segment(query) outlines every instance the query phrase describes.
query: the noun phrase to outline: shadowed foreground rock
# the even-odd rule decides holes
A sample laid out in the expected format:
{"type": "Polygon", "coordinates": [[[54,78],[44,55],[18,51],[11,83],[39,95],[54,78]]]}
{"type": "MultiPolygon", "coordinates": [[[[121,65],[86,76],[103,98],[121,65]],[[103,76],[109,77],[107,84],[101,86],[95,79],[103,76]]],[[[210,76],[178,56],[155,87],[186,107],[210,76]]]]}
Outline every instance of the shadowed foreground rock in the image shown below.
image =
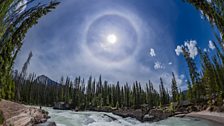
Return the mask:
{"type": "Polygon", "coordinates": [[[0,109],[3,113],[4,119],[5,119],[4,124],[4,126],[31,126],[42,123],[45,123],[49,117],[48,114],[48,112],[32,107],[27,107],[24,105],[9,101],[5,100],[1,100],[0,103],[0,109]]]}

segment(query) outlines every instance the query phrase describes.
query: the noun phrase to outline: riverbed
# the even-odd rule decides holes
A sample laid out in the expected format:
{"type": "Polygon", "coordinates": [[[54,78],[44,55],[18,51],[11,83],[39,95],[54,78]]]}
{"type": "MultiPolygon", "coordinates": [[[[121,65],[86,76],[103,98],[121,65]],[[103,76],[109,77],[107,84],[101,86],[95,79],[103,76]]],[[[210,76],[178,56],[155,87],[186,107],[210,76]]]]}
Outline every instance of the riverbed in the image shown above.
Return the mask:
{"type": "Polygon", "coordinates": [[[49,112],[49,116],[51,116],[52,117],[48,120],[56,122],[57,126],[221,126],[212,122],[207,120],[192,118],[181,118],[171,117],[165,120],[164,120],[157,122],[151,123],[147,122],[143,123],[133,118],[123,118],[119,116],[115,115],[111,113],[99,112],[93,112],[89,111],[83,112],[76,112],[68,110],[67,111],[61,110],[54,110],[50,108],[43,108],[49,112]]]}

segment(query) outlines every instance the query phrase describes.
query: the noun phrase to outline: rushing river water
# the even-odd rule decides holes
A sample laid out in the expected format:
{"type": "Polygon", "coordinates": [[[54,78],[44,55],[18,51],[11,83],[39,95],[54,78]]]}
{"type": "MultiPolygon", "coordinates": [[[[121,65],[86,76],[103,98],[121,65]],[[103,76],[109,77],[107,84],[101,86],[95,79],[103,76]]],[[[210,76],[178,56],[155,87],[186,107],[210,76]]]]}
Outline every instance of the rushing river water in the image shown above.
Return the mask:
{"type": "Polygon", "coordinates": [[[50,121],[52,121],[56,122],[57,126],[215,126],[217,125],[213,123],[206,120],[197,119],[191,118],[178,118],[172,117],[158,122],[150,123],[144,123],[140,122],[135,119],[131,118],[123,118],[119,116],[115,115],[111,113],[97,112],[78,112],[68,111],[58,110],[54,110],[50,108],[45,108],[49,113],[49,114],[51,117],[50,121]]]}

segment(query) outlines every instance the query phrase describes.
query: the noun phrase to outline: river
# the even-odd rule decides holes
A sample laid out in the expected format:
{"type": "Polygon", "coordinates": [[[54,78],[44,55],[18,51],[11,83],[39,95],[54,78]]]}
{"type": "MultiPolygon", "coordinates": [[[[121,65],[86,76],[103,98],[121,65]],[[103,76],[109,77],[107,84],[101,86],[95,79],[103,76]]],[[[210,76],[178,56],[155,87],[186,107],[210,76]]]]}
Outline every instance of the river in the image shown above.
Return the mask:
{"type": "Polygon", "coordinates": [[[52,117],[48,120],[56,122],[57,126],[214,126],[216,125],[212,122],[206,120],[190,118],[178,118],[172,117],[158,122],[150,123],[143,123],[135,119],[131,118],[123,118],[119,116],[115,115],[111,113],[99,112],[78,112],[59,110],[54,110],[50,108],[43,108],[49,112],[49,116],[51,116],[52,117]]]}

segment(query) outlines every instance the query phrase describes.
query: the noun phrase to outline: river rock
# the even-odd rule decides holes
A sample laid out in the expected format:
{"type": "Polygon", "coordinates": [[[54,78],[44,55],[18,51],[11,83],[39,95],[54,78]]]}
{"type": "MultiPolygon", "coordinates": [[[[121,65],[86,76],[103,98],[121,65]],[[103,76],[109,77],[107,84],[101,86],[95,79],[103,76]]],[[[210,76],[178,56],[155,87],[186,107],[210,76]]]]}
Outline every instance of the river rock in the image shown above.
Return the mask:
{"type": "Polygon", "coordinates": [[[113,108],[109,106],[103,106],[101,107],[96,107],[88,108],[87,110],[101,112],[112,112],[116,110],[117,110],[117,108],[113,108]]]}
{"type": "Polygon", "coordinates": [[[103,114],[103,116],[108,117],[110,120],[110,122],[113,121],[117,120],[117,118],[111,116],[106,114],[103,114]]]}
{"type": "Polygon", "coordinates": [[[129,109],[125,110],[123,109],[119,109],[117,110],[112,112],[113,114],[118,115],[124,118],[129,117],[135,118],[136,119],[142,122],[146,121],[151,122],[153,122],[165,119],[173,115],[173,113],[165,109],[166,110],[158,109],[152,109],[146,114],[140,109],[129,109]]]}
{"type": "Polygon", "coordinates": [[[70,108],[69,104],[64,102],[55,102],[53,108],[54,109],[65,110],[69,110],[70,108]]]}
{"type": "Polygon", "coordinates": [[[124,118],[129,117],[135,118],[136,119],[140,121],[144,120],[143,119],[143,113],[141,109],[129,109],[125,110],[123,109],[119,109],[112,112],[112,113],[116,115],[118,115],[124,118]]]}
{"type": "Polygon", "coordinates": [[[149,115],[152,117],[150,118],[154,117],[154,119],[149,121],[157,121],[165,119],[173,115],[173,113],[167,110],[157,109],[153,109],[149,111],[149,115]]]}
{"type": "Polygon", "coordinates": [[[56,123],[54,122],[45,122],[45,123],[34,125],[37,126],[56,126],[56,123]]]}
{"type": "Polygon", "coordinates": [[[147,121],[151,122],[155,120],[156,119],[155,116],[147,114],[143,117],[143,120],[144,122],[147,121]]]}
{"type": "Polygon", "coordinates": [[[177,117],[182,118],[186,116],[186,114],[178,114],[174,116],[177,117]]]}

